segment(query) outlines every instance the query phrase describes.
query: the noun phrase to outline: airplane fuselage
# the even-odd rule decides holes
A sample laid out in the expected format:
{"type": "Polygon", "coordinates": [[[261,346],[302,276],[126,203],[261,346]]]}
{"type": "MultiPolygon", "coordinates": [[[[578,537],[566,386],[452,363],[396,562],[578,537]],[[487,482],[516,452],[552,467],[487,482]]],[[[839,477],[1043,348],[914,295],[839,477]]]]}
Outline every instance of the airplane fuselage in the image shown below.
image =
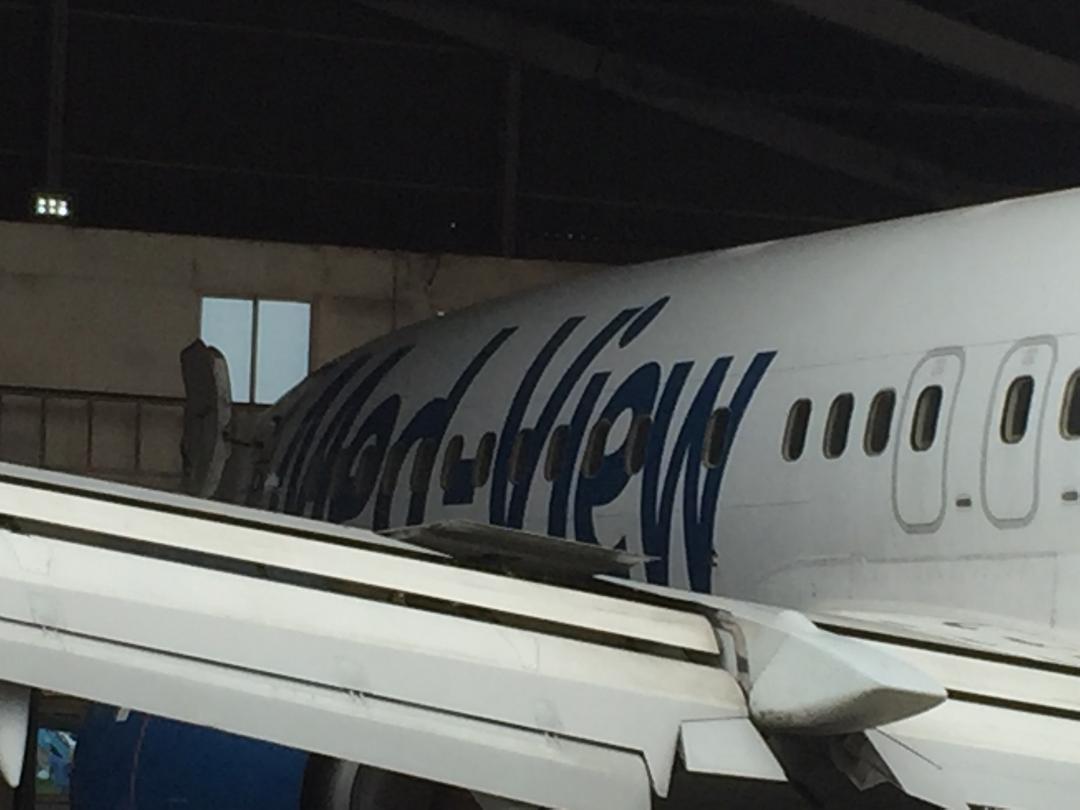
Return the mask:
{"type": "Polygon", "coordinates": [[[605,272],[519,299],[416,325],[349,354],[317,373],[270,412],[262,457],[246,501],[277,510],[381,529],[454,517],[625,548],[657,558],[644,573],[650,581],[805,609],[890,610],[996,617],[1063,633],[1080,629],[1080,598],[1067,584],[1080,576],[1075,527],[1080,447],[1067,428],[1072,375],[1080,365],[1080,279],[1073,269],[1080,241],[1068,224],[1080,217],[1080,196],[1065,194],[605,272]]]}

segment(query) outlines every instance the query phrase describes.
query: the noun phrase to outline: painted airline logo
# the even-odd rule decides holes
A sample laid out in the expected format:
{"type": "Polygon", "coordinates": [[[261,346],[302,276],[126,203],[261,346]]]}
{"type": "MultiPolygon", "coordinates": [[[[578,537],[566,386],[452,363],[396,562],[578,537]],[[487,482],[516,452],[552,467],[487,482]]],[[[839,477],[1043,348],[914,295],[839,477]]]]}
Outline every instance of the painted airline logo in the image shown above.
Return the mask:
{"type": "MultiPolygon", "coordinates": [[[[585,316],[570,317],[555,330],[524,371],[501,424],[491,426],[499,434],[491,475],[485,485],[490,523],[523,528],[527,504],[538,479],[549,488],[546,526],[529,525],[530,529],[597,543],[594,511],[618,499],[632,480],[625,463],[626,443],[607,454],[593,478],[577,474],[588,430],[601,419],[613,421],[625,413],[651,417],[640,490],[639,519],[643,553],[658,558],[648,569],[648,580],[666,584],[675,521],[680,518],[687,565],[694,590],[709,590],[716,511],[728,455],[755,392],[776,352],[759,352],[746,365],[727,404],[716,401],[735,360],[730,355],[715,358],[694,392],[686,387],[695,363],[680,361],[665,369],[658,361],[646,362],[624,378],[602,403],[613,372],[595,366],[605,347],[629,347],[655,322],[668,303],[667,296],[646,307],[626,308],[595,330],[576,354],[553,366],[570,337],[588,328],[585,316]],[[569,415],[564,461],[549,486],[540,472],[543,449],[562,414],[569,415]],[[708,467],[701,463],[708,420],[718,406],[729,409],[720,459],[708,467]],[[511,450],[522,429],[527,439],[521,447],[525,474],[510,482],[511,450]],[[537,391],[541,377],[558,368],[562,372],[554,386],[537,391]],[[539,415],[528,424],[525,417],[539,405],[539,415]],[[683,418],[675,424],[677,407],[683,418]]],[[[482,495],[473,484],[475,458],[462,458],[449,470],[446,488],[409,487],[410,467],[400,470],[401,485],[381,479],[399,474],[385,459],[402,457],[422,441],[431,440],[441,451],[447,441],[450,424],[463,399],[488,364],[518,330],[512,326],[501,330],[471,359],[449,391],[409,414],[402,413],[402,396],[378,390],[382,381],[415,347],[402,346],[383,357],[357,353],[334,366],[315,400],[297,405],[298,426],[274,459],[277,482],[268,507],[338,522],[355,519],[371,507],[373,529],[388,528],[395,498],[408,497],[407,524],[423,523],[429,498],[442,497],[443,506],[474,504],[482,495]],[[358,462],[363,451],[376,454],[380,476],[357,477],[358,462]]]]}

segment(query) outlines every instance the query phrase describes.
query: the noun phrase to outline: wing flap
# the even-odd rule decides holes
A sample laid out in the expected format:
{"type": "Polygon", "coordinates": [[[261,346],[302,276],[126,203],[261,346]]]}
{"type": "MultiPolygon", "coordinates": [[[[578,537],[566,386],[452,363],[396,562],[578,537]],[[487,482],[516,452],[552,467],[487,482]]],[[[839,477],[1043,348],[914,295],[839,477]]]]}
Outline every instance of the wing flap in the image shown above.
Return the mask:
{"type": "Polygon", "coordinates": [[[714,656],[719,648],[708,622],[685,612],[541,584],[514,580],[479,571],[423,563],[447,559],[445,554],[371,532],[135,488],[0,464],[0,511],[16,529],[75,541],[122,548],[132,554],[183,558],[204,567],[257,567],[267,577],[304,578],[323,587],[373,591],[425,600],[426,604],[463,605],[497,614],[584,632],[680,648],[714,656]]]}
{"type": "Polygon", "coordinates": [[[388,536],[446,554],[464,563],[521,575],[565,581],[585,581],[597,575],[628,575],[636,568],[653,559],[621,550],[503,527],[458,520],[453,520],[400,528],[384,532],[388,536]]]}

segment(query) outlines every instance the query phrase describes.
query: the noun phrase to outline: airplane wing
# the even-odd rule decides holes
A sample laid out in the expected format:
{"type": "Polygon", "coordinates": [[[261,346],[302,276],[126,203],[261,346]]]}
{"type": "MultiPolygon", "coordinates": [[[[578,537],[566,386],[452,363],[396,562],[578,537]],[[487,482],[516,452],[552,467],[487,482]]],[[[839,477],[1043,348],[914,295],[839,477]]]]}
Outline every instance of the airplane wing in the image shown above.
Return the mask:
{"type": "MultiPolygon", "coordinates": [[[[0,464],[0,773],[14,785],[22,768],[29,688],[43,689],[156,714],[448,784],[527,805],[586,810],[647,807],[669,793],[676,770],[709,778],[812,786],[819,774],[840,775],[852,791],[886,785],[937,806],[1050,807],[1080,789],[1080,671],[971,655],[971,645],[918,646],[900,626],[862,617],[819,617],[600,577],[589,587],[569,587],[467,567],[489,536],[465,543],[461,524],[405,532],[402,539],[207,501],[0,464]]],[[[579,554],[570,567],[576,577],[592,565],[602,572],[629,560],[579,554]]],[[[525,569],[535,570],[535,559],[523,553],[525,569]]]]}

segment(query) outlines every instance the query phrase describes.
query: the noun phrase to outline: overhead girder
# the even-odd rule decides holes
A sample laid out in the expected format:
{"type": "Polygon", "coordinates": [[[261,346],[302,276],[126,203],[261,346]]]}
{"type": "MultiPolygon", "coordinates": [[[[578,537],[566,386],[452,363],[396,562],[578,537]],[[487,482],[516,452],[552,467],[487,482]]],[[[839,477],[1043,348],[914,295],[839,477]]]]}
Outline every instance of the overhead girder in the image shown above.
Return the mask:
{"type": "Polygon", "coordinates": [[[999,196],[1002,190],[957,174],[928,161],[899,153],[874,143],[775,110],[727,96],[706,84],[680,76],[663,67],[633,59],[556,31],[530,24],[499,12],[458,4],[432,3],[425,0],[359,0],[366,7],[552,73],[597,86],[626,99],[679,116],[699,126],[763,145],[773,150],[853,178],[943,206],[961,205],[999,196]]]}
{"type": "Polygon", "coordinates": [[[907,0],[771,0],[776,3],[857,32],[897,47],[912,51],[934,61],[1020,91],[1031,97],[1080,112],[1080,65],[930,10],[907,0]]]}

